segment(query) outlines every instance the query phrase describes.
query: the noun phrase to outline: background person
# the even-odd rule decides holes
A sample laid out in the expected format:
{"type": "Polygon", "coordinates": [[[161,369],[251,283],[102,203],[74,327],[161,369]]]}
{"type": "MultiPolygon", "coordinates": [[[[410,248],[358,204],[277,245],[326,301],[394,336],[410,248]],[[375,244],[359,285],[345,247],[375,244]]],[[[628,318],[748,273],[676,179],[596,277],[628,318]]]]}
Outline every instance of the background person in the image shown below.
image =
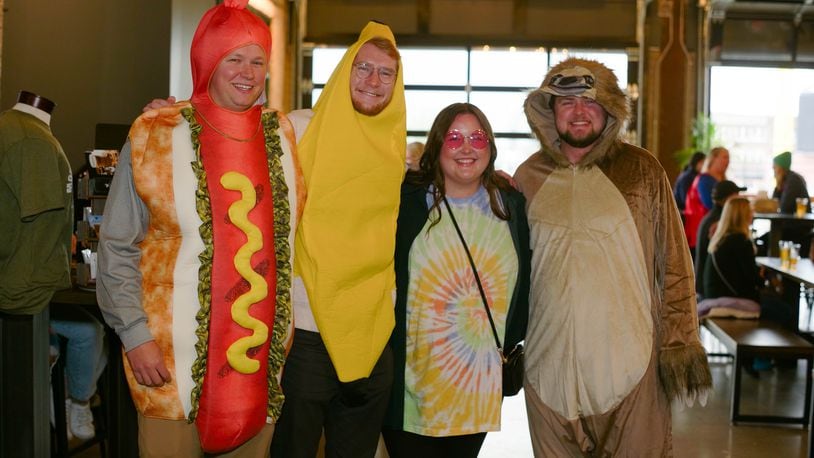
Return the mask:
{"type": "Polygon", "coordinates": [[[703,399],[713,384],[705,352],[699,340],[691,264],[672,190],[663,169],[653,154],[621,141],[622,128],[629,115],[629,104],[612,71],[597,61],[569,58],[550,69],[540,88],[530,93],[525,102],[525,114],[542,147],[519,167],[515,177],[526,198],[532,242],[532,274],[529,323],[526,341],[526,382],[524,387],[534,456],[668,456],[672,453],[671,400],[692,403],[697,396],[703,399]]]}
{"type": "Polygon", "coordinates": [[[694,263],[695,271],[696,293],[703,296],[703,283],[706,259],[708,252],[709,241],[715,232],[717,224],[720,219],[724,205],[729,198],[733,196],[737,196],[740,191],[744,191],[747,188],[739,187],[731,181],[727,180],[723,180],[715,185],[712,192],[712,197],[714,204],[713,208],[708,212],[700,222],[696,239],[696,247],[694,263]]]}
{"type": "Polygon", "coordinates": [[[695,255],[696,238],[700,222],[709,210],[713,207],[712,190],[716,183],[726,179],[726,173],[729,163],[729,151],[722,147],[716,147],[711,150],[705,161],[701,172],[694,180],[687,194],[684,210],[684,225],[686,238],[692,255],[695,255]]]}
{"type": "Polygon", "coordinates": [[[677,178],[675,184],[673,192],[677,206],[683,218],[686,196],[695,178],[700,172],[706,156],[702,151],[696,151],[691,157],[689,161],[677,178]]]}
{"type": "Polygon", "coordinates": [[[105,343],[105,330],[103,325],[89,312],[79,307],[75,307],[70,310],[70,319],[50,319],[50,326],[53,332],[67,340],[65,350],[65,370],[67,389],[66,403],[68,434],[83,440],[88,440],[96,436],[90,404],[91,399],[96,392],[97,382],[107,364],[107,349],[105,343]]]}
{"type": "Polygon", "coordinates": [[[772,320],[787,326],[793,326],[796,321],[791,307],[773,294],[760,294],[764,281],[755,262],[755,247],[752,241],[750,227],[753,215],[748,199],[741,197],[731,197],[724,206],[720,221],[710,242],[703,277],[705,299],[699,303],[698,312],[700,317],[706,316],[718,308],[726,308],[728,314],[743,317],[757,317],[772,320]]]}
{"type": "Polygon", "coordinates": [[[403,187],[398,223],[395,261],[397,286],[396,325],[390,342],[394,356],[394,384],[383,431],[389,457],[476,457],[488,431],[499,431],[502,394],[501,361],[472,269],[446,206],[448,202],[467,244],[485,291],[500,340],[504,348],[511,349],[524,338],[528,316],[530,253],[524,198],[495,173],[494,164],[497,152],[491,127],[483,113],[476,106],[466,103],[456,103],[445,108],[438,114],[428,135],[427,147],[418,171],[409,173],[403,187]]]}
{"type": "Polygon", "coordinates": [[[228,0],[206,11],[197,28],[190,49],[193,77],[192,100],[145,113],[135,121],[121,155],[106,206],[101,230],[97,297],[105,318],[118,334],[126,351],[128,383],[138,414],[140,456],[196,456],[204,453],[228,456],[268,456],[274,421],[279,416],[283,397],[278,383],[290,334],[291,306],[291,247],[304,191],[298,185],[293,132],[285,117],[256,104],[264,91],[271,45],[267,24],[245,9],[247,1],[228,0]]]}
{"type": "MultiPolygon", "coordinates": [[[[710,240],[708,250],[709,255],[705,260],[705,266],[703,272],[704,297],[708,299],[717,299],[723,297],[729,297],[742,300],[737,301],[744,310],[760,311],[758,288],[762,283],[755,260],[755,248],[752,242],[750,226],[752,221],[752,212],[748,199],[733,197],[726,202],[714,233],[710,240]]],[[[709,310],[710,301],[702,301],[699,305],[699,316],[704,316],[709,310]]]]}
{"type": "Polygon", "coordinates": [[[407,144],[406,157],[406,167],[408,171],[418,171],[420,168],[420,160],[424,151],[425,147],[424,143],[420,142],[412,142],[407,144]]]}
{"type": "MultiPolygon", "coordinates": [[[[795,214],[796,210],[796,198],[803,198],[808,199],[809,196],[805,179],[799,174],[790,169],[792,161],[792,154],[788,151],[776,155],[773,159],[773,169],[776,185],[772,194],[772,199],[778,199],[779,203],[779,212],[795,214]]],[[[810,212],[810,201],[806,205],[806,213],[810,212]]]]}
{"type": "MultiPolygon", "coordinates": [[[[776,182],[776,186],[772,194],[772,198],[778,200],[778,212],[788,214],[796,214],[798,198],[806,199],[803,212],[809,213],[811,208],[805,179],[799,174],[791,170],[792,154],[787,151],[773,157],[773,170],[776,182]]],[[[794,242],[801,245],[800,250],[802,254],[810,253],[811,249],[812,228],[810,224],[804,221],[792,221],[777,221],[772,224],[779,226],[780,239],[794,242]]],[[[768,233],[760,237],[762,244],[759,254],[764,255],[770,251],[769,242],[770,237],[768,233]]]]}

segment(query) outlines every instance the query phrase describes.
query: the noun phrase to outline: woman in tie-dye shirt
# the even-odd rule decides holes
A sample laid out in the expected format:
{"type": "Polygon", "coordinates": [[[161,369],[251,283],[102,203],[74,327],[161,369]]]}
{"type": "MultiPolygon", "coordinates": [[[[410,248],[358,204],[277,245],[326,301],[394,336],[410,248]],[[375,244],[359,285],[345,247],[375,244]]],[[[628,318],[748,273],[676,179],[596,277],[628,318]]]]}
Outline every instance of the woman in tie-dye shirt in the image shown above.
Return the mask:
{"type": "Polygon", "coordinates": [[[403,187],[398,222],[395,263],[397,281],[396,324],[391,340],[394,357],[394,384],[383,433],[391,458],[406,456],[437,457],[476,457],[487,432],[499,430],[502,398],[502,371],[494,337],[465,249],[454,227],[445,203],[446,199],[466,241],[479,274],[503,348],[511,348],[524,338],[527,324],[530,259],[528,226],[524,209],[524,198],[494,172],[496,150],[492,129],[482,112],[472,104],[456,103],[441,111],[432,126],[418,172],[410,172],[403,187]]]}

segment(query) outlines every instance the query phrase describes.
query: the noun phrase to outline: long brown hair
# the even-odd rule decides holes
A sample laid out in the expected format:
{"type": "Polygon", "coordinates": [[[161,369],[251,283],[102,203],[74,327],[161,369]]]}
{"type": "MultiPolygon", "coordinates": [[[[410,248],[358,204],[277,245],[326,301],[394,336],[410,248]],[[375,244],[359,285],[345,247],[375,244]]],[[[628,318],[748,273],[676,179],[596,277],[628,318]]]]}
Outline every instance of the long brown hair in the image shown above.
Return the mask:
{"type": "Polygon", "coordinates": [[[511,216],[509,210],[504,206],[499,194],[499,189],[508,189],[509,185],[504,179],[495,173],[494,164],[497,152],[493,130],[487,118],[479,108],[469,103],[454,103],[441,110],[435,119],[428,135],[424,151],[420,161],[420,171],[407,173],[407,182],[426,187],[432,184],[436,190],[430,210],[431,215],[435,210],[436,215],[430,227],[438,223],[441,218],[441,210],[440,205],[446,193],[445,186],[445,178],[440,163],[441,152],[445,136],[456,117],[462,114],[469,114],[474,115],[489,139],[490,160],[481,177],[481,183],[488,192],[491,210],[499,219],[508,220],[511,216]]]}
{"type": "Polygon", "coordinates": [[[752,219],[752,212],[749,200],[744,197],[733,197],[726,201],[721,216],[714,233],[709,243],[708,252],[712,253],[716,252],[718,247],[726,237],[731,234],[743,234],[747,239],[751,240],[751,235],[750,226],[752,219]]]}

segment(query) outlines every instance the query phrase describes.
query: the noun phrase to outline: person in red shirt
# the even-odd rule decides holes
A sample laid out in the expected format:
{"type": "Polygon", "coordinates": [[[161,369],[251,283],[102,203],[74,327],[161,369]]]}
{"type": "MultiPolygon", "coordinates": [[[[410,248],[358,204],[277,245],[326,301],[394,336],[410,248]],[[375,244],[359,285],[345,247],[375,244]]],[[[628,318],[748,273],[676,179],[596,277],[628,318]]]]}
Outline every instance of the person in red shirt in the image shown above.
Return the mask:
{"type": "Polygon", "coordinates": [[[711,150],[705,162],[701,172],[695,179],[687,195],[684,208],[685,223],[684,227],[687,240],[693,256],[695,251],[697,233],[700,222],[713,206],[712,191],[714,187],[718,182],[726,179],[726,173],[729,163],[729,152],[726,148],[716,147],[711,150]]]}

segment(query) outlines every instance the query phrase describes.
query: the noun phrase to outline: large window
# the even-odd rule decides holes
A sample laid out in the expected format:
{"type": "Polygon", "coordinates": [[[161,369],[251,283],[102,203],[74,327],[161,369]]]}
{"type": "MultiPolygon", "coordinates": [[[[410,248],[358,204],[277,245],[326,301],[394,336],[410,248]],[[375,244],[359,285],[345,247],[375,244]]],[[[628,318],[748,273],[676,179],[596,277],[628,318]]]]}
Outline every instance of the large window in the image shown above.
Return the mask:
{"type": "Polygon", "coordinates": [[[793,155],[792,169],[803,175],[807,179],[811,193],[814,177],[814,70],[803,69],[715,66],[711,68],[710,93],[710,117],[717,127],[717,142],[730,150],[730,164],[727,174],[729,178],[739,184],[747,186],[750,193],[766,192],[770,197],[774,186],[772,158],[783,151],[791,151],[793,155]]]}
{"type": "MultiPolygon", "coordinates": [[[[523,111],[523,104],[529,91],[539,87],[549,67],[570,56],[585,57],[601,61],[613,69],[623,86],[627,81],[627,55],[622,51],[598,51],[501,48],[401,48],[406,96],[408,141],[425,141],[427,132],[439,111],[451,103],[467,101],[478,106],[488,118],[495,132],[498,152],[496,168],[512,173],[531,154],[539,149],[539,143],[532,135],[523,111]]],[[[334,68],[344,53],[344,48],[318,47],[313,49],[311,73],[313,86],[311,102],[315,103],[334,68]]]]}

